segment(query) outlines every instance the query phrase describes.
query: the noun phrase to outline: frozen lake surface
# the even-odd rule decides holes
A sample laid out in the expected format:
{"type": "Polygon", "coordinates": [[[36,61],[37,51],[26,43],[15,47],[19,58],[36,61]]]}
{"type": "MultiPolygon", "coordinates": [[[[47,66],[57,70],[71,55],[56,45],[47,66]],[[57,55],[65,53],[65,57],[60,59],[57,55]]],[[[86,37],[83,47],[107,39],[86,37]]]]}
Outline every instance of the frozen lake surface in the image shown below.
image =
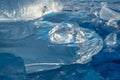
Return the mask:
{"type": "Polygon", "coordinates": [[[18,1],[20,0],[14,0],[13,2],[6,0],[1,0],[0,3],[0,80],[58,80],[90,80],[88,79],[95,80],[120,80],[120,40],[120,0],[112,0],[114,1],[106,0],[60,0],[58,3],[58,0],[28,0],[24,1],[24,0],[18,1]]]}

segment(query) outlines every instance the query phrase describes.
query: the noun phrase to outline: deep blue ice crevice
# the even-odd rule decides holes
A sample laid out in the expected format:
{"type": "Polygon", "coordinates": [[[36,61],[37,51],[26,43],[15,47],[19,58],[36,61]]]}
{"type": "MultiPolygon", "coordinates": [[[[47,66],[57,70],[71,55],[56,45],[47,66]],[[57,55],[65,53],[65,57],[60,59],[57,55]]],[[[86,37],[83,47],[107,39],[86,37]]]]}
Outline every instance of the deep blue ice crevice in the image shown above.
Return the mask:
{"type": "Polygon", "coordinates": [[[23,59],[20,57],[15,56],[10,53],[0,53],[0,80],[26,80],[26,73],[23,59]]]}

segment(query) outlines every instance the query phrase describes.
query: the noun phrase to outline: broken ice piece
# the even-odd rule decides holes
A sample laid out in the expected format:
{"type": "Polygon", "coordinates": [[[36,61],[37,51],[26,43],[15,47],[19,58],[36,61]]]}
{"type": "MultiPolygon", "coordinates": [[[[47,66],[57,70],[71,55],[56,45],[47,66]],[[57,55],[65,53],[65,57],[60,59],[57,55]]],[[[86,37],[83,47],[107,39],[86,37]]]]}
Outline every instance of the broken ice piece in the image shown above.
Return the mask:
{"type": "Polygon", "coordinates": [[[107,5],[108,4],[103,3],[102,7],[99,14],[101,19],[106,20],[120,20],[120,13],[117,12],[113,10],[108,8],[107,5]]]}
{"type": "Polygon", "coordinates": [[[105,41],[106,45],[110,47],[114,47],[117,43],[117,34],[115,33],[111,33],[106,37],[105,41]]]}

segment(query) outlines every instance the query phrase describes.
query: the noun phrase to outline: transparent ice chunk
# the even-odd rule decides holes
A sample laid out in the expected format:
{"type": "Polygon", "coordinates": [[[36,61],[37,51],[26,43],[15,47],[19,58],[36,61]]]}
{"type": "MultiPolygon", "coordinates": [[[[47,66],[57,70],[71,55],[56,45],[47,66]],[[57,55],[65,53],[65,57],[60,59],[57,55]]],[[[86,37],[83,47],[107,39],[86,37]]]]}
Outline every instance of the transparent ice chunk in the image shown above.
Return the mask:
{"type": "Polygon", "coordinates": [[[105,41],[106,49],[107,52],[113,52],[114,51],[114,47],[115,49],[118,45],[117,38],[117,33],[111,33],[106,37],[105,41]]]}
{"type": "Polygon", "coordinates": [[[15,0],[11,1],[7,0],[4,0],[0,1],[0,21],[14,21],[18,20],[16,21],[21,20],[30,20],[38,18],[45,14],[52,12],[54,12],[62,10],[62,5],[59,0],[15,0]]]}
{"type": "Polygon", "coordinates": [[[76,25],[67,23],[60,23],[62,24],[58,25],[52,29],[49,33],[50,37],[50,40],[54,43],[60,44],[73,43],[83,43],[86,39],[85,35],[81,29],[79,28],[75,28],[74,26],[76,25]]]}
{"type": "Polygon", "coordinates": [[[25,79],[26,77],[26,73],[23,59],[19,57],[17,57],[9,53],[0,53],[0,80],[27,80],[25,79]]]}
{"type": "Polygon", "coordinates": [[[115,33],[111,33],[106,37],[105,41],[107,46],[111,46],[112,47],[116,45],[117,43],[117,34],[115,33]]]}
{"type": "Polygon", "coordinates": [[[102,3],[102,7],[99,14],[100,14],[100,18],[106,20],[120,20],[120,13],[117,12],[113,10],[108,8],[107,5],[107,3],[102,3]]]}
{"type": "Polygon", "coordinates": [[[76,60],[77,63],[81,63],[82,64],[90,61],[92,56],[98,53],[99,51],[100,49],[101,51],[102,46],[103,42],[102,44],[102,39],[98,38],[100,39],[97,38],[100,36],[96,35],[97,34],[93,31],[91,31],[88,29],[80,27],[78,25],[74,23],[73,23],[64,22],[60,24],[53,28],[49,33],[51,42],[53,43],[60,44],[68,44],[66,45],[71,46],[77,47],[79,48],[76,53],[77,53],[77,57],[78,57],[80,58],[76,60]],[[97,47],[97,46],[94,45],[101,45],[97,47]]]}

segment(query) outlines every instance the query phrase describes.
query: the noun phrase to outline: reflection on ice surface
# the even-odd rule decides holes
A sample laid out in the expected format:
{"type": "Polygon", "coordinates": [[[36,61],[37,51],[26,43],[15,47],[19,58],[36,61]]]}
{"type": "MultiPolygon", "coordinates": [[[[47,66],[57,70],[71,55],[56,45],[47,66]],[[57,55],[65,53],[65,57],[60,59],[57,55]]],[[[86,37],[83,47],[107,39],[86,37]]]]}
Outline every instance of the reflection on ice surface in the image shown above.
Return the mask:
{"type": "Polygon", "coordinates": [[[7,0],[1,0],[0,3],[0,21],[12,21],[25,20],[29,20],[38,18],[47,13],[59,11],[62,9],[62,5],[61,5],[59,0],[15,0],[11,1],[7,0]]]}

